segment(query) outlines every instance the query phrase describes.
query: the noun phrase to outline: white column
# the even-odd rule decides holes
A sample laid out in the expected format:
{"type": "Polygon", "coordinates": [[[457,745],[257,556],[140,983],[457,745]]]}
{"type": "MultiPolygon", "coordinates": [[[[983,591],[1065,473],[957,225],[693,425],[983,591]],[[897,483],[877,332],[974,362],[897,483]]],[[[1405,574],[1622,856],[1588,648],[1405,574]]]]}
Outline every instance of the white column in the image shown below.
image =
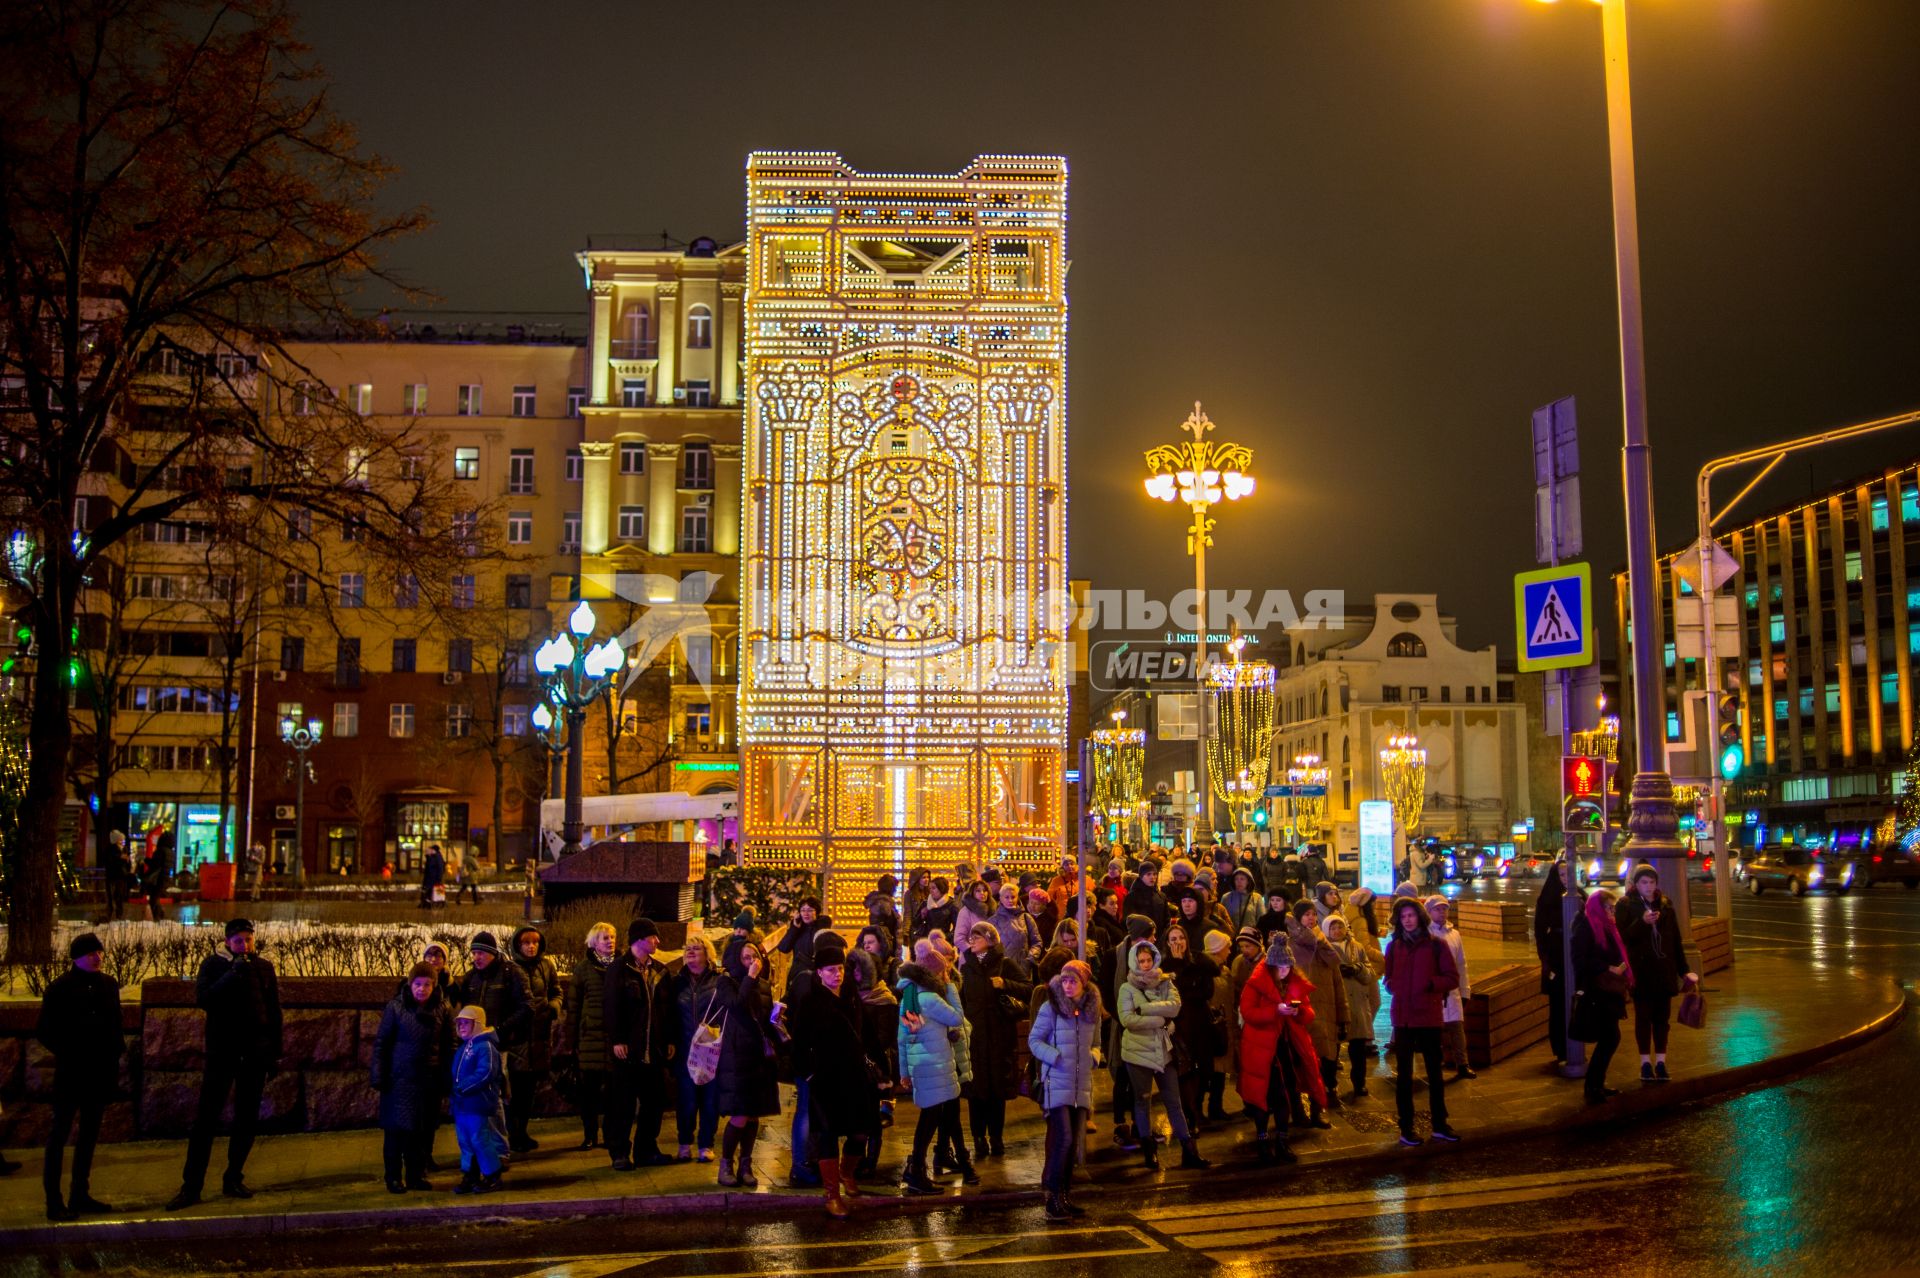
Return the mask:
{"type": "Polygon", "coordinates": [[[715,553],[724,556],[737,556],[740,551],[741,477],[742,445],[715,442],[711,447],[714,458],[714,499],[712,535],[712,546],[715,553]]]}
{"type": "Polygon", "coordinates": [[[603,404],[608,403],[610,345],[612,325],[612,299],[613,287],[610,283],[594,282],[592,286],[591,340],[590,366],[588,370],[590,403],[603,404]]]}
{"type": "Polygon", "coordinates": [[[671,555],[676,547],[679,518],[677,492],[680,445],[673,442],[647,444],[647,466],[649,482],[649,497],[647,505],[647,547],[652,554],[671,555]]]}
{"type": "Polygon", "coordinates": [[[678,284],[661,284],[657,291],[657,357],[654,393],[654,402],[669,406],[673,404],[673,391],[679,379],[679,365],[677,357],[681,340],[680,323],[678,316],[678,284]]]}
{"type": "MultiPolygon", "coordinates": [[[[609,442],[582,442],[581,447],[583,470],[581,505],[581,548],[583,556],[605,554],[610,541],[610,499],[611,467],[614,445],[609,442]]],[[[601,360],[600,366],[603,370],[606,364],[601,360]]]]}

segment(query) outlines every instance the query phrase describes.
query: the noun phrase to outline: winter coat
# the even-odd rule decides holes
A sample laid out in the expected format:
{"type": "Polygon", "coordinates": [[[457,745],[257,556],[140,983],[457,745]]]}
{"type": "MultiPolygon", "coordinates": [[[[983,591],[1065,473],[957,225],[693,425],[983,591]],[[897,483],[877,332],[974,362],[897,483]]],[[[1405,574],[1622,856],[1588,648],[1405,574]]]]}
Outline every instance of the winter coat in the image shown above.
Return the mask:
{"type": "Polygon", "coordinates": [[[429,851],[422,860],[421,879],[423,889],[430,889],[444,882],[446,865],[442,853],[429,851]]]}
{"type": "Polygon", "coordinates": [[[1450,926],[1443,928],[1431,924],[1430,929],[1436,939],[1441,941],[1451,953],[1458,985],[1446,995],[1443,1023],[1450,1024],[1464,1021],[1464,1000],[1471,992],[1463,940],[1458,928],[1450,926]]]}
{"type": "MultiPolygon", "coordinates": [[[[1542,995],[1555,998],[1562,996],[1562,987],[1558,979],[1564,972],[1566,964],[1565,946],[1566,930],[1563,913],[1566,890],[1556,867],[1550,867],[1547,878],[1537,899],[1533,926],[1537,955],[1541,965],[1540,987],[1542,995]]],[[[1575,915],[1579,915],[1585,894],[1583,890],[1576,894],[1575,915]]]]}
{"type": "Polygon", "coordinates": [[[810,1079],[810,1103],[825,1119],[829,1135],[837,1138],[862,1135],[877,1127],[879,1092],[868,1072],[857,1003],[831,991],[816,980],[798,999],[787,1003],[788,1022],[793,1041],[795,1076],[810,1079]]]}
{"type": "Polygon", "coordinates": [[[860,1005],[861,1029],[865,1055],[891,1079],[899,1078],[896,1056],[899,1022],[899,1006],[897,997],[890,986],[876,984],[870,987],[863,981],[857,997],[860,1005]]]}
{"type": "Polygon", "coordinates": [[[1385,952],[1385,985],[1391,997],[1390,1022],[1394,1028],[1439,1028],[1444,1024],[1445,995],[1459,985],[1451,949],[1422,929],[1411,940],[1397,928],[1385,952]]]}
{"type": "Polygon", "coordinates": [[[431,1128],[437,1116],[447,1074],[454,1056],[453,1013],[436,989],[423,1004],[415,1001],[409,991],[397,995],[387,1004],[381,1016],[372,1052],[370,1086],[379,1093],[378,1122],[383,1130],[417,1132],[431,1128]]]}
{"type": "Polygon", "coordinates": [[[1220,901],[1229,925],[1226,930],[1230,938],[1236,936],[1240,928],[1256,926],[1266,910],[1265,900],[1254,889],[1246,892],[1228,891],[1220,901]]]}
{"type": "Polygon", "coordinates": [[[1294,969],[1312,986],[1314,1015],[1312,1036],[1320,1059],[1336,1059],[1345,1038],[1350,1015],[1345,982],[1340,971],[1340,960],[1324,937],[1299,920],[1292,925],[1290,940],[1294,969]]]}
{"type": "Polygon", "coordinates": [[[119,983],[102,972],[86,972],[75,966],[46,987],[34,1036],[54,1057],[59,1082],[78,1082],[93,1091],[111,1091],[117,1084],[119,1062],[124,1052],[119,983]]]}
{"type": "Polygon", "coordinates": [[[1127,934],[1123,922],[1100,910],[1094,910],[1089,932],[1089,956],[1097,985],[1102,995],[1103,1012],[1111,1018],[1117,1003],[1117,986],[1120,956],[1125,947],[1127,934]]]}
{"type": "Polygon", "coordinates": [[[514,933],[510,948],[513,961],[526,979],[530,1017],[527,1039],[524,1048],[525,1068],[541,1073],[549,1071],[554,1027],[562,1012],[562,997],[557,966],[546,952],[544,936],[538,928],[523,927],[514,933]],[[540,939],[535,959],[525,959],[520,952],[521,939],[529,934],[540,939]]]}
{"type": "Polygon", "coordinates": [[[1134,884],[1126,894],[1123,907],[1123,915],[1143,915],[1152,919],[1155,923],[1156,935],[1164,935],[1170,916],[1169,903],[1157,887],[1146,885],[1136,876],[1134,884]]]}
{"type": "Polygon", "coordinates": [[[1291,1052],[1295,1077],[1322,1106],[1327,1100],[1312,1029],[1317,1018],[1312,1006],[1313,986],[1297,969],[1290,969],[1284,990],[1278,981],[1276,968],[1264,962],[1259,963],[1242,991],[1239,1005],[1242,1023],[1239,1040],[1239,1092],[1247,1105],[1264,1110],[1277,1109],[1282,1098],[1268,1096],[1268,1085],[1276,1053],[1283,1045],[1291,1052]],[[1282,1016],[1278,1010],[1282,1001],[1300,1003],[1297,1016],[1282,1016]]]}
{"type": "Polygon", "coordinates": [[[1036,1099],[1044,1110],[1066,1105],[1089,1109],[1093,1106],[1094,1051],[1101,1043],[1102,1006],[1098,990],[1084,987],[1078,1000],[1069,1003],[1063,993],[1058,976],[1047,984],[1027,1037],[1030,1054],[1040,1063],[1040,1091],[1036,1099]]]}
{"type": "Polygon", "coordinates": [[[625,1044],[629,1051],[625,1062],[613,1059],[613,1067],[647,1064],[661,1068],[669,1062],[668,1048],[675,1040],[672,1018],[672,1000],[665,988],[668,978],[666,967],[650,958],[643,971],[630,952],[620,956],[606,969],[604,998],[610,1048],[625,1044]]]}
{"type": "Polygon", "coordinates": [[[900,1018],[896,1044],[899,1074],[911,1084],[913,1102],[923,1110],[960,1096],[960,1081],[956,1061],[957,1033],[965,1020],[959,1004],[949,999],[949,987],[939,983],[928,970],[915,963],[902,964],[898,986],[900,1018]],[[925,1019],[918,1031],[908,1027],[907,1014],[916,1013],[925,1019]]]}
{"type": "Polygon", "coordinates": [[[1678,994],[1690,969],[1671,900],[1663,893],[1657,892],[1653,906],[1659,913],[1657,924],[1650,926],[1644,921],[1648,905],[1637,892],[1630,892],[1616,904],[1615,917],[1634,977],[1633,994],[1637,998],[1671,997],[1678,994]]]}
{"type": "Polygon", "coordinates": [[[732,997],[722,986],[730,983],[730,978],[716,968],[709,968],[696,976],[690,968],[684,966],[669,979],[667,994],[671,1001],[668,1015],[676,1051],[676,1062],[683,1065],[695,1031],[704,1022],[719,1023],[727,1013],[732,997]]]}
{"type": "Polygon", "coordinates": [[[1328,943],[1338,964],[1347,1004],[1345,1037],[1350,1040],[1372,1039],[1381,1000],[1380,978],[1384,973],[1384,956],[1371,938],[1355,939],[1350,930],[1345,940],[1328,943]]]}
{"type": "Polygon", "coordinates": [[[959,906],[952,894],[938,899],[929,898],[915,914],[912,935],[913,940],[925,939],[933,930],[939,930],[951,940],[955,930],[959,906]]]}
{"type": "Polygon", "coordinates": [[[205,1045],[206,1057],[238,1057],[265,1064],[270,1070],[277,1069],[283,1049],[283,1019],[273,964],[255,954],[237,958],[223,947],[204,959],[196,977],[196,1003],[206,1014],[205,1045]]]}
{"type": "Polygon", "coordinates": [[[1025,974],[994,947],[978,957],[969,951],[963,953],[960,962],[962,1011],[971,1030],[969,1055],[972,1079],[963,1092],[971,1100],[1010,1100],[1019,1095],[1018,1023],[1034,988],[1025,974]],[[996,977],[1004,983],[1000,989],[991,984],[996,977]]]}
{"type": "MultiPolygon", "coordinates": [[[[1146,973],[1130,969],[1119,988],[1117,1014],[1122,1027],[1121,1057],[1124,1062],[1139,1065],[1157,1073],[1168,1068],[1171,1062],[1171,1040],[1172,1026],[1180,1011],[1181,1000],[1171,978],[1157,967],[1146,973]]],[[[1132,955],[1130,951],[1123,959],[1131,969],[1132,955]]]]}
{"type": "Polygon", "coordinates": [[[1616,1021],[1624,1018],[1626,1010],[1626,993],[1600,988],[1601,973],[1629,959],[1608,937],[1597,937],[1584,912],[1573,921],[1571,941],[1573,951],[1575,987],[1587,1009],[1581,1012],[1582,1018],[1604,1017],[1616,1021]]]}
{"type": "Polygon", "coordinates": [[[743,971],[737,979],[729,975],[720,987],[726,999],[720,1058],[715,1078],[717,1111],[728,1116],[768,1117],[780,1113],[776,1060],[771,1046],[769,1019],[773,1002],[767,980],[748,978],[743,971]]]}
{"type": "Polygon", "coordinates": [[[453,1114],[489,1117],[504,1125],[504,1058],[499,1048],[497,1036],[492,1028],[476,1033],[459,1045],[453,1059],[450,1109],[453,1114]]]}
{"type": "MultiPolygon", "coordinates": [[[[1030,981],[1032,967],[1041,948],[1041,935],[1036,919],[1022,911],[1012,910],[1002,906],[988,920],[996,929],[1001,947],[1008,962],[1030,981]]],[[[955,939],[955,945],[965,952],[965,937],[955,939]]]]}
{"type": "Polygon", "coordinates": [[[999,907],[997,901],[990,900],[982,907],[970,897],[960,899],[955,918],[954,931],[948,934],[948,939],[957,947],[963,947],[975,923],[990,922],[999,907]]]}
{"type": "Polygon", "coordinates": [[[867,925],[885,929],[888,948],[897,944],[901,931],[901,920],[895,899],[891,894],[875,891],[867,895],[864,903],[867,913],[867,925]]]}
{"type": "MultiPolygon", "coordinates": [[[[1056,920],[1077,916],[1080,882],[1071,871],[1056,873],[1046,886],[1056,920]]],[[[1091,910],[1095,892],[1090,874],[1086,879],[1086,896],[1091,910]]],[[[1046,935],[1051,938],[1050,929],[1046,935]]]]}
{"type": "Polygon", "coordinates": [[[1213,1058],[1212,1039],[1212,1011],[1215,980],[1221,972],[1218,965],[1206,954],[1190,954],[1186,958],[1169,958],[1164,968],[1172,978],[1180,1000],[1179,1012],[1173,1024],[1173,1038],[1184,1047],[1184,1074],[1197,1070],[1211,1072],[1213,1058]]]}
{"type": "Polygon", "coordinates": [[[605,1011],[606,975],[615,960],[601,960],[597,954],[587,951],[575,964],[566,990],[566,1041],[579,1069],[587,1071],[606,1071],[612,1068],[611,1044],[605,1011]]]}
{"type": "Polygon", "coordinates": [[[797,916],[788,923],[787,929],[777,947],[777,952],[793,956],[786,983],[786,1001],[791,1002],[803,994],[812,983],[815,967],[814,952],[816,939],[820,933],[832,929],[832,919],[819,914],[811,924],[802,923],[797,916]]]}
{"type": "Polygon", "coordinates": [[[495,955],[485,968],[471,968],[454,988],[455,1006],[478,1005],[485,1011],[487,1027],[507,1057],[507,1068],[517,1071],[529,1070],[529,1043],[534,1014],[529,996],[527,977],[521,968],[504,955],[495,955]]]}

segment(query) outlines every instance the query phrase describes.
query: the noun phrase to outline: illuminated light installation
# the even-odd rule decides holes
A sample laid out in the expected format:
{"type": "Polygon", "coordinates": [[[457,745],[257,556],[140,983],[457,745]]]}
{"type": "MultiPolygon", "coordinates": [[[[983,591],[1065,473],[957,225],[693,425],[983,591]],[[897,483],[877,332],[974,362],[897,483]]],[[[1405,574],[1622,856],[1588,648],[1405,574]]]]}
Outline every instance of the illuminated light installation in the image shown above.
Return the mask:
{"type": "Polygon", "coordinates": [[[1416,735],[1410,733],[1390,736],[1386,747],[1378,751],[1386,798],[1391,802],[1397,820],[1409,845],[1417,836],[1418,824],[1424,811],[1427,756],[1416,735]]]}
{"type": "Polygon", "coordinates": [[[1121,727],[1126,712],[1114,711],[1113,726],[1090,731],[1089,765],[1092,775],[1089,791],[1091,814],[1099,818],[1099,828],[1108,841],[1138,846],[1144,842],[1144,827],[1135,828],[1137,822],[1143,821],[1145,730],[1121,727]]]}
{"type": "Polygon", "coordinates": [[[749,158],[742,721],[744,846],[747,863],[825,871],[829,907],[859,903],[879,874],[991,861],[1051,870],[1065,845],[1062,781],[1067,718],[1065,620],[1065,164],[1061,159],[983,156],[954,176],[860,174],[830,153],[757,153],[749,158]]]}
{"type": "Polygon", "coordinates": [[[1295,756],[1286,775],[1289,786],[1296,787],[1296,794],[1290,801],[1291,823],[1301,844],[1318,842],[1324,833],[1325,791],[1330,779],[1330,770],[1316,753],[1304,753],[1295,756]],[[1300,795],[1297,788],[1319,788],[1320,795],[1300,795]]]}
{"type": "Polygon", "coordinates": [[[1275,668],[1266,661],[1243,661],[1244,637],[1237,638],[1229,645],[1232,661],[1212,664],[1207,673],[1208,694],[1213,704],[1214,733],[1206,739],[1208,774],[1215,796],[1229,808],[1236,832],[1244,833],[1252,810],[1263,803],[1276,727],[1275,668]]]}

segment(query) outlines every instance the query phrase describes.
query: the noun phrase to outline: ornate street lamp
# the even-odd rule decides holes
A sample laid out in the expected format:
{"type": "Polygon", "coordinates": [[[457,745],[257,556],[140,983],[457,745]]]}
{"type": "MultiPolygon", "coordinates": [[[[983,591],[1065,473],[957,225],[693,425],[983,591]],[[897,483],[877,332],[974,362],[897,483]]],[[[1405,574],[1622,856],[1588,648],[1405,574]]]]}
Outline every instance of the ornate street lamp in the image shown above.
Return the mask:
{"type": "Polygon", "coordinates": [[[319,718],[309,719],[303,724],[291,716],[282,717],[279,725],[281,740],[295,751],[296,791],[294,852],[292,870],[292,887],[297,892],[304,887],[304,853],[305,835],[304,812],[304,789],[310,770],[307,757],[309,750],[322,741],[323,723],[319,718]]]}
{"type": "Polygon", "coordinates": [[[1194,437],[1178,444],[1157,446],[1145,454],[1150,473],[1144,484],[1148,495],[1165,502],[1184,501],[1193,516],[1187,539],[1188,553],[1194,557],[1197,604],[1194,675],[1202,721],[1196,746],[1196,788],[1199,810],[1192,842],[1200,846],[1212,845],[1208,774],[1205,680],[1208,614],[1205,569],[1205,549],[1212,544],[1212,507],[1223,500],[1237,500],[1252,493],[1255,480],[1250,476],[1251,450],[1243,445],[1210,441],[1204,437],[1214,427],[1196,400],[1193,411],[1181,427],[1194,437]]]}
{"type": "Polygon", "coordinates": [[[1318,841],[1324,832],[1323,819],[1327,801],[1324,791],[1331,774],[1317,754],[1304,753],[1295,756],[1286,774],[1288,786],[1295,788],[1294,796],[1289,799],[1290,822],[1300,843],[1309,844],[1318,841]],[[1318,796],[1298,794],[1298,787],[1319,787],[1324,792],[1318,796]]]}
{"type": "Polygon", "coordinates": [[[1404,832],[1409,849],[1417,833],[1417,826],[1424,809],[1427,754],[1416,735],[1409,733],[1390,736],[1387,746],[1379,751],[1380,766],[1387,797],[1404,832]]]}
{"type": "Polygon", "coordinates": [[[566,764],[562,857],[578,852],[583,829],[582,800],[584,781],[582,744],[586,710],[625,663],[619,639],[610,637],[597,646],[587,646],[598,622],[589,604],[582,600],[567,619],[568,632],[551,637],[534,653],[534,668],[543,680],[546,699],[553,711],[543,706],[534,713],[537,725],[541,709],[547,711],[543,737],[552,730],[555,710],[564,716],[566,764]]]}

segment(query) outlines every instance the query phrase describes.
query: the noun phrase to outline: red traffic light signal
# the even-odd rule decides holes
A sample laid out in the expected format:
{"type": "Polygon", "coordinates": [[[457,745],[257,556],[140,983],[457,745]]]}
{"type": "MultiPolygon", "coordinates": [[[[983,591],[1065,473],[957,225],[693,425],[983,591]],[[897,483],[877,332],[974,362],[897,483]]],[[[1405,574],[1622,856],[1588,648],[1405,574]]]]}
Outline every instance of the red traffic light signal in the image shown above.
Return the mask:
{"type": "Polygon", "coordinates": [[[1586,756],[1569,755],[1562,758],[1562,781],[1564,798],[1594,798],[1602,793],[1605,781],[1605,766],[1603,760],[1586,756]]]}

